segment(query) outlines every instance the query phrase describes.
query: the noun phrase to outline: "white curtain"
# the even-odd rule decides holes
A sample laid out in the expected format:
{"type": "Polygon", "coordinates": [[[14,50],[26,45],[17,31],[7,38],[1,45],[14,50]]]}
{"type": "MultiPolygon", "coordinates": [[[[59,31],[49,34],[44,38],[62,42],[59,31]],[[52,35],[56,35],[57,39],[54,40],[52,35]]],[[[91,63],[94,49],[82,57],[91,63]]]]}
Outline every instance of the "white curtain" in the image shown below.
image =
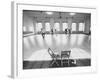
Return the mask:
{"type": "Polygon", "coordinates": [[[42,28],[42,23],[36,23],[36,32],[40,32],[42,28]]]}
{"type": "Polygon", "coordinates": [[[85,23],[79,23],[79,31],[84,31],[85,25],[85,23]]]}
{"type": "Polygon", "coordinates": [[[56,31],[60,31],[60,23],[56,22],[54,25],[54,27],[56,31]]]}
{"type": "Polygon", "coordinates": [[[72,31],[76,31],[76,23],[72,23],[72,31]]]}
{"type": "Polygon", "coordinates": [[[51,27],[49,22],[46,22],[45,25],[46,31],[51,31],[50,27],[51,27]]]}

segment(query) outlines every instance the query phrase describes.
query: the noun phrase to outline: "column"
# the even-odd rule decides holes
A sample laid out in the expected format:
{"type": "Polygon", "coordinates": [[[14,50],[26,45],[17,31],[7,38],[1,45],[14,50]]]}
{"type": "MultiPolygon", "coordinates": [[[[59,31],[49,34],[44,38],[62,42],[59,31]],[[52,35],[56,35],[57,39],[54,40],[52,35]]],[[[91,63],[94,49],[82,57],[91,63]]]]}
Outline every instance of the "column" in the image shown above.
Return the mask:
{"type": "Polygon", "coordinates": [[[88,33],[89,33],[90,27],[91,25],[90,18],[85,18],[85,31],[83,32],[88,33]]]}
{"type": "Polygon", "coordinates": [[[51,27],[49,28],[53,29],[54,32],[54,19],[52,18],[50,18],[50,25],[51,27]]]}
{"type": "Polygon", "coordinates": [[[37,20],[33,19],[33,25],[34,33],[36,33],[36,21],[37,20]]]}
{"type": "Polygon", "coordinates": [[[64,31],[63,30],[62,19],[60,19],[60,32],[64,31]]]}
{"type": "Polygon", "coordinates": [[[45,22],[46,21],[42,20],[42,28],[45,32],[46,31],[45,28],[46,30],[45,26],[45,22]]]}
{"type": "Polygon", "coordinates": [[[71,29],[72,27],[72,17],[68,18],[68,28],[71,29]]]}
{"type": "Polygon", "coordinates": [[[79,30],[79,22],[76,22],[76,32],[80,31],[79,30]]]}

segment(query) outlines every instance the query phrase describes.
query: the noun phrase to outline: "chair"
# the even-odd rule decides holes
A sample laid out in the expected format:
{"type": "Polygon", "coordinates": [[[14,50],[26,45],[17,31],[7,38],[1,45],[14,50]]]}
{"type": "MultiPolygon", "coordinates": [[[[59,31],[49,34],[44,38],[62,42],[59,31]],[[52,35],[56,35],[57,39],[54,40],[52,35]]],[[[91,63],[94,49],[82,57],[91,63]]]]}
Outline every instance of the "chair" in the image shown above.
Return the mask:
{"type": "Polygon", "coordinates": [[[52,61],[50,65],[51,67],[55,62],[58,66],[59,65],[57,61],[57,55],[55,55],[53,51],[49,48],[48,47],[48,52],[50,55],[52,59],[52,61]]]}
{"type": "Polygon", "coordinates": [[[71,51],[70,50],[68,51],[61,51],[61,65],[62,67],[64,63],[67,63],[69,67],[70,63],[69,65],[69,59],[71,51]]]}

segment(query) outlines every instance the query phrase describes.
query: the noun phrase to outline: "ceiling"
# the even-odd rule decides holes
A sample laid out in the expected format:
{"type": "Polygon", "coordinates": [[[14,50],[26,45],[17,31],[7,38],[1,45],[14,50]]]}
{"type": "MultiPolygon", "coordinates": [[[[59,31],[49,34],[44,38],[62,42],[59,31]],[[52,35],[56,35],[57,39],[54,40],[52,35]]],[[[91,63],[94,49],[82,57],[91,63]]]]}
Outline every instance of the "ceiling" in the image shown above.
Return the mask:
{"type": "Polygon", "coordinates": [[[87,13],[74,13],[76,14],[72,16],[71,14],[70,16],[70,12],[54,12],[54,10],[52,15],[50,15],[46,14],[46,11],[37,11],[27,10],[23,10],[23,14],[26,14],[31,17],[36,18],[67,18],[71,17],[76,18],[86,18],[86,17],[90,18],[91,14],[87,13]]]}

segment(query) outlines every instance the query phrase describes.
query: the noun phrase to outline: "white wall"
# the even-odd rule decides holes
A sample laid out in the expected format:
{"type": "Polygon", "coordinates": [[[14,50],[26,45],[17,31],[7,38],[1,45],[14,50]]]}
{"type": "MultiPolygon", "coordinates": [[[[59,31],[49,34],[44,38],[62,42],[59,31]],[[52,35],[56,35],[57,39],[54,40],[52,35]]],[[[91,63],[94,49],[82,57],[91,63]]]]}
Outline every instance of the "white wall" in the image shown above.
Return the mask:
{"type": "MultiPolygon", "coordinates": [[[[79,19],[81,18],[73,19],[70,18],[66,20],[62,19],[55,19],[57,20],[51,19],[53,20],[46,19],[42,20],[44,19],[38,21],[42,22],[43,25],[43,21],[44,22],[48,21],[52,23],[49,24],[53,26],[51,27],[54,27],[54,23],[52,22],[57,22],[58,21],[59,22],[61,27],[60,28],[61,30],[59,31],[61,31],[63,27],[62,24],[63,22],[67,22],[69,25],[69,27],[72,27],[72,23],[74,22],[78,25],[75,27],[78,27],[76,30],[77,31],[79,31],[79,27],[79,23],[84,23],[85,21],[85,27],[84,31],[85,33],[89,33],[90,27],[91,22],[90,24],[90,18],[86,18],[86,19],[83,18],[79,19]]],[[[26,29],[27,32],[30,31],[29,28],[30,30],[30,26],[31,27],[31,31],[35,29],[36,27],[36,22],[37,22],[34,18],[29,16],[30,15],[24,12],[23,15],[23,28],[26,29]],[[32,30],[32,28],[33,28],[33,29],[32,30]]],[[[46,27],[45,25],[44,27],[46,27]]],[[[39,18],[38,17],[38,19],[39,19],[39,18]]]]}
{"type": "Polygon", "coordinates": [[[91,23],[89,18],[86,18],[85,21],[85,33],[89,33],[90,29],[91,23]]]}
{"type": "Polygon", "coordinates": [[[33,22],[33,18],[28,16],[28,14],[24,13],[23,16],[23,27],[25,28],[26,26],[26,31],[31,31],[29,30],[30,28],[28,27],[31,27],[32,30],[32,26],[34,29],[33,22]]]}
{"type": "MultiPolygon", "coordinates": [[[[95,46],[95,50],[97,54],[98,52],[98,72],[93,74],[89,73],[91,74],[80,74],[64,75],[52,77],[44,77],[46,78],[42,77],[38,78],[26,79],[24,80],[100,80],[100,71],[99,66],[100,68],[100,61],[99,63],[100,59],[99,57],[100,55],[100,34],[99,36],[100,32],[100,21],[99,23],[100,19],[100,0],[27,0],[29,1],[33,1],[30,3],[36,4],[34,3],[41,4],[50,4],[67,6],[68,5],[84,6],[96,6],[98,9],[98,16],[97,18],[98,22],[98,26],[92,28],[92,36],[93,46],[95,46]]],[[[9,77],[10,73],[10,68],[11,66],[10,67],[11,61],[10,63],[11,55],[11,6],[10,8],[11,4],[11,0],[1,0],[0,3],[0,80],[13,80],[9,77]]],[[[23,80],[25,79],[20,79],[23,80]]]]}

